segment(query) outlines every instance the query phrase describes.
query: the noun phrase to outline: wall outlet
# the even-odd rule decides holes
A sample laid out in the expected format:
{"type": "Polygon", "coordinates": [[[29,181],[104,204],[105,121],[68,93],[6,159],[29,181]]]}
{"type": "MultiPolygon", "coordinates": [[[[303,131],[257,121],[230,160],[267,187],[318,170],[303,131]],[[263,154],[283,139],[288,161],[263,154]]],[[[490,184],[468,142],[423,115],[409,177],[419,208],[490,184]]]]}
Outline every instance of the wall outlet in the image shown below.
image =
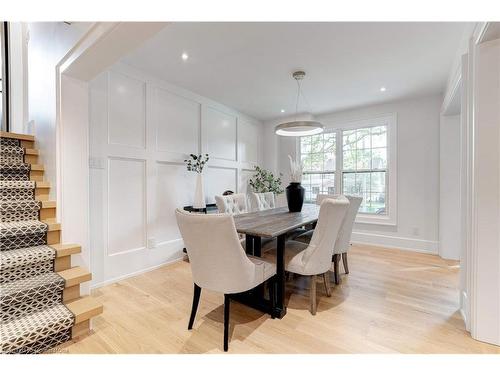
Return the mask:
{"type": "Polygon", "coordinates": [[[413,235],[415,236],[419,236],[420,234],[419,228],[417,227],[413,227],[412,230],[413,235]]]}
{"type": "Polygon", "coordinates": [[[148,237],[147,243],[147,247],[150,249],[156,248],[157,246],[156,238],[154,237],[150,237],[149,239],[148,237]]]}

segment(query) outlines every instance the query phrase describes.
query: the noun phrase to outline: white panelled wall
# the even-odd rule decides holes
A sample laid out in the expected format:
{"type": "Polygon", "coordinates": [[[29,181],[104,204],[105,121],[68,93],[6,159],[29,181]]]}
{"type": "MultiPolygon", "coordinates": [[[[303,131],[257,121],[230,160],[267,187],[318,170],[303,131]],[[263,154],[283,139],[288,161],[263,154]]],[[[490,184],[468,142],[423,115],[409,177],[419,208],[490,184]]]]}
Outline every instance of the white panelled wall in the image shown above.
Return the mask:
{"type": "Polygon", "coordinates": [[[261,164],[263,129],[261,123],[225,106],[155,78],[122,63],[118,63],[94,79],[89,85],[90,101],[90,238],[95,285],[101,285],[181,258],[183,244],[175,219],[174,208],[192,204],[195,184],[195,173],[187,172],[183,160],[191,153],[209,153],[210,161],[204,173],[206,202],[213,203],[215,195],[227,190],[246,192],[249,177],[254,166],[261,164]]]}

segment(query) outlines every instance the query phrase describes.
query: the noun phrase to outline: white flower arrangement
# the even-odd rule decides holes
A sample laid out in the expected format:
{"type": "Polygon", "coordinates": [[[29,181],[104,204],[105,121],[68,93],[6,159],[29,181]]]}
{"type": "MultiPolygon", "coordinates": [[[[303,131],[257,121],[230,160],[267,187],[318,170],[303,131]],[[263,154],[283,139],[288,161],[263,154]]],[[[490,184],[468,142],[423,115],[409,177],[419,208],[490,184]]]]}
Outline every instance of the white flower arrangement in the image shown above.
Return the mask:
{"type": "Polygon", "coordinates": [[[303,174],[303,165],[298,160],[294,161],[292,157],[289,154],[288,157],[290,161],[290,169],[291,173],[290,174],[290,178],[292,183],[301,183],[303,174]]]}

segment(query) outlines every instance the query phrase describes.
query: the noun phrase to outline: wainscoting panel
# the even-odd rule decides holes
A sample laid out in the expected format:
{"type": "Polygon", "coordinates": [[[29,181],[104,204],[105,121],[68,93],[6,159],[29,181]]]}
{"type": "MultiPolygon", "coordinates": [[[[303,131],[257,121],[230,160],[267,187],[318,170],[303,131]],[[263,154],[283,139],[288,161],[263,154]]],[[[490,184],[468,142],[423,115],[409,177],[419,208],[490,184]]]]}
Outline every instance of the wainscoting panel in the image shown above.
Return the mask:
{"type": "Polygon", "coordinates": [[[228,168],[208,167],[204,173],[204,179],[206,202],[209,203],[215,203],[215,195],[222,195],[223,191],[230,190],[237,193],[236,184],[236,173],[237,169],[233,168],[228,168]]]}
{"type": "Polygon", "coordinates": [[[238,160],[246,163],[257,164],[259,159],[260,130],[260,126],[249,122],[241,121],[241,119],[238,123],[238,151],[239,155],[238,160]]]}
{"type": "Polygon", "coordinates": [[[145,148],[145,83],[141,81],[117,72],[111,71],[109,75],[108,101],[109,105],[108,112],[108,143],[115,144],[141,148],[145,148]]]}
{"type": "Polygon", "coordinates": [[[181,238],[177,225],[174,213],[176,208],[183,207],[188,202],[192,202],[194,197],[195,181],[196,177],[195,173],[188,172],[183,164],[157,163],[157,182],[156,205],[155,235],[157,243],[160,243],[181,238]]]}
{"type": "Polygon", "coordinates": [[[146,187],[146,164],[144,160],[110,158],[108,161],[108,255],[115,255],[146,247],[146,199],[145,195],[146,187]]]}
{"type": "Polygon", "coordinates": [[[241,193],[247,193],[250,191],[249,182],[250,178],[256,173],[252,170],[241,169],[239,173],[239,177],[238,190],[241,193]]]}
{"type": "Polygon", "coordinates": [[[237,121],[235,115],[230,115],[209,106],[204,106],[202,118],[202,135],[204,142],[206,152],[213,158],[236,161],[236,144],[237,140],[236,136],[237,132],[236,123],[237,121]]]}
{"type": "Polygon", "coordinates": [[[151,91],[153,95],[151,113],[152,119],[155,123],[156,135],[156,151],[181,154],[197,153],[199,148],[200,112],[200,105],[198,102],[176,95],[158,87],[153,87],[151,91]]]}

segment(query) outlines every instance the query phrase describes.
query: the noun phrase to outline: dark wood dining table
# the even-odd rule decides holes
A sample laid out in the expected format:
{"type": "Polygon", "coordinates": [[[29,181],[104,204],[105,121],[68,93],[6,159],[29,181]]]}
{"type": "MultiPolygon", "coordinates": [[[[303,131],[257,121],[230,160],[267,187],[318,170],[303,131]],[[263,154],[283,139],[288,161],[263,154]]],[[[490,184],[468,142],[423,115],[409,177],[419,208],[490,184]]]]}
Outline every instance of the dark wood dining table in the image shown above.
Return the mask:
{"type": "Polygon", "coordinates": [[[317,222],[319,214],[319,206],[315,204],[304,204],[301,212],[289,212],[288,207],[283,207],[243,214],[235,215],[234,220],[237,232],[245,234],[246,238],[246,253],[260,257],[262,248],[262,238],[277,238],[276,251],[276,268],[277,278],[276,305],[274,311],[269,311],[269,302],[264,300],[263,292],[262,288],[257,288],[251,293],[243,295],[237,300],[257,309],[268,313],[277,318],[282,318],[286,315],[285,296],[285,276],[284,261],[286,234],[296,229],[310,224],[314,225],[317,222]]]}

